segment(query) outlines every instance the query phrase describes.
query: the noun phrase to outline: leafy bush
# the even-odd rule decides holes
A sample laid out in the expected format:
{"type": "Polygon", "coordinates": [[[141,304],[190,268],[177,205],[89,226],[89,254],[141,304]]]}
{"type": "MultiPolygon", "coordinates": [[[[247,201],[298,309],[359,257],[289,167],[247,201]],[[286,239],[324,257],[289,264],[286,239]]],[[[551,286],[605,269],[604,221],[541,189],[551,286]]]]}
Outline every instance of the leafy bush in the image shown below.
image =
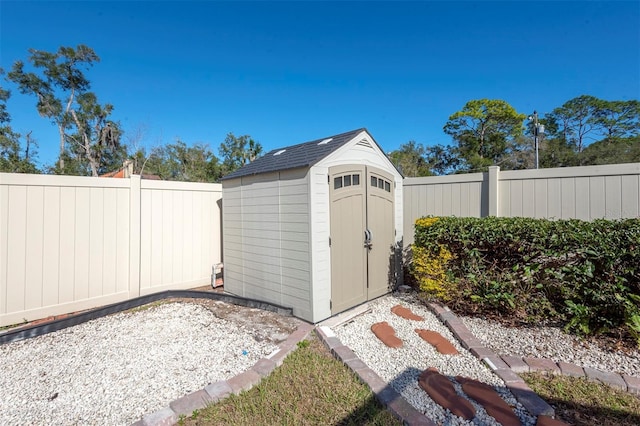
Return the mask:
{"type": "Polygon", "coordinates": [[[412,272],[421,290],[433,295],[446,301],[451,300],[455,295],[455,287],[450,284],[454,281],[447,277],[446,266],[452,256],[450,251],[445,246],[440,246],[436,252],[428,252],[423,248],[414,246],[413,253],[412,272]]]}
{"type": "Polygon", "coordinates": [[[583,221],[518,218],[429,218],[420,218],[416,223],[412,272],[423,291],[468,311],[510,315],[526,322],[536,322],[544,319],[563,323],[568,330],[583,334],[590,334],[622,329],[640,341],[640,219],[583,221]]]}

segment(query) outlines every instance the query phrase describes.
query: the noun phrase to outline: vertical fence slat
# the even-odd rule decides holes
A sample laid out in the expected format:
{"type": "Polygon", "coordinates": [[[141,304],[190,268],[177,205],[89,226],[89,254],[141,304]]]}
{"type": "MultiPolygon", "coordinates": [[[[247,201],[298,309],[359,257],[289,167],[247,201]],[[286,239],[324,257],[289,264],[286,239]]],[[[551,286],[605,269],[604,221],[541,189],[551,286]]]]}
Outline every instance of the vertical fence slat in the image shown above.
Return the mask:
{"type": "Polygon", "coordinates": [[[10,225],[7,231],[7,294],[7,300],[8,312],[13,312],[20,311],[25,309],[25,279],[26,267],[25,263],[26,257],[26,236],[27,222],[26,207],[27,201],[26,192],[27,188],[24,186],[15,186],[9,188],[8,203],[9,203],[8,218],[10,225]]]}
{"type": "Polygon", "coordinates": [[[141,259],[141,182],[141,178],[138,174],[130,177],[129,198],[129,252],[128,285],[129,297],[136,297],[140,295],[141,279],[140,281],[141,259]]]}
{"type": "Polygon", "coordinates": [[[25,309],[32,309],[42,307],[43,289],[43,260],[44,214],[44,192],[42,187],[27,187],[26,210],[26,224],[28,224],[26,229],[25,272],[25,309]]]}

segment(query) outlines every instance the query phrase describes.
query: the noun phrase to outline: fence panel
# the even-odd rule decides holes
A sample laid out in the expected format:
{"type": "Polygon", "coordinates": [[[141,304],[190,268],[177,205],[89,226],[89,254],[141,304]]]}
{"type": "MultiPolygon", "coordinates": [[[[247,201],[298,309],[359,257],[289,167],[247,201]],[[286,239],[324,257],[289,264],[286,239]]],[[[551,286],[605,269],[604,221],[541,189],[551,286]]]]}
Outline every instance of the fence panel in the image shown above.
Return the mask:
{"type": "Polygon", "coordinates": [[[499,216],[508,217],[539,217],[555,219],[569,219],[574,218],[588,220],[600,218],[615,219],[640,217],[639,197],[640,163],[607,165],[499,172],[499,216]]]}
{"type": "Polygon", "coordinates": [[[199,184],[156,181],[141,181],[139,175],[126,179],[14,174],[0,173],[0,326],[91,308],[166,289],[182,289],[210,283],[211,267],[221,261],[221,235],[220,226],[221,186],[217,184],[199,184]],[[153,198],[160,200],[160,205],[144,202],[153,198]]]}
{"type": "Polygon", "coordinates": [[[404,182],[404,244],[406,248],[413,243],[414,225],[416,219],[427,215],[442,216],[475,217],[495,216],[593,220],[598,218],[615,219],[640,217],[640,163],[500,172],[499,167],[493,167],[486,173],[418,178],[407,178],[404,182]]]}
{"type": "Polygon", "coordinates": [[[221,184],[209,184],[151,181],[143,181],[141,183],[141,218],[140,222],[141,242],[140,263],[141,267],[140,284],[141,295],[169,289],[185,289],[210,283],[212,266],[221,261],[221,184]]]}
{"type": "Polygon", "coordinates": [[[474,174],[414,178],[405,178],[403,184],[403,216],[403,224],[404,246],[407,247],[413,243],[414,233],[414,224],[416,219],[427,215],[440,216],[481,217],[486,215],[488,210],[488,200],[487,195],[488,175],[480,173],[474,174]]]}

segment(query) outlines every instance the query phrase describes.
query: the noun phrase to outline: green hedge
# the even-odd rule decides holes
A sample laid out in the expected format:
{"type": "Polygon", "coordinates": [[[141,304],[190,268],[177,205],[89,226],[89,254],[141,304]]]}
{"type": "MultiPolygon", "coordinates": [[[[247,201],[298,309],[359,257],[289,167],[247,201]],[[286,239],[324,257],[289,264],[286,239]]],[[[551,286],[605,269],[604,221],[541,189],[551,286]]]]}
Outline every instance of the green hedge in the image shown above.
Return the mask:
{"type": "MultiPolygon", "coordinates": [[[[609,331],[630,333],[640,344],[640,219],[583,221],[577,220],[553,220],[522,218],[418,218],[415,229],[415,244],[423,255],[437,257],[445,246],[454,257],[447,261],[448,303],[470,311],[506,314],[525,322],[548,320],[565,324],[567,329],[584,334],[592,334],[609,331]]],[[[418,282],[425,277],[415,276],[418,282]]]]}

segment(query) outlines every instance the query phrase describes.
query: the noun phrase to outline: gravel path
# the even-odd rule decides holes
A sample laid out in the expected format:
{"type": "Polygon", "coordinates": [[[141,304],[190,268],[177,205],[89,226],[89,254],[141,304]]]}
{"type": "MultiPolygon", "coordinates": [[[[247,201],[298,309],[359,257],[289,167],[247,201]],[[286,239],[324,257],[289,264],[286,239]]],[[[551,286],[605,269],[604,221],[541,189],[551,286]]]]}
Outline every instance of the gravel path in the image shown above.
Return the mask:
{"type": "Polygon", "coordinates": [[[476,337],[488,348],[501,355],[511,355],[527,357],[548,358],[557,362],[562,361],[582,366],[640,377],[640,351],[634,351],[628,354],[617,352],[608,352],[600,348],[595,344],[565,333],[560,328],[548,327],[524,328],[511,328],[502,326],[498,322],[468,317],[462,317],[463,322],[476,337]]]}
{"type": "Polygon", "coordinates": [[[144,310],[108,316],[57,332],[38,337],[0,346],[0,425],[30,425],[37,424],[128,425],[148,414],[168,405],[171,401],[214,382],[232,377],[250,368],[256,361],[278,348],[271,341],[255,338],[246,327],[218,317],[206,307],[190,303],[167,303],[144,310]]]}
{"type": "MultiPolygon", "coordinates": [[[[431,400],[426,393],[417,384],[419,374],[429,367],[436,367],[442,374],[450,376],[462,375],[493,385],[507,402],[516,408],[516,413],[524,425],[535,425],[535,418],[531,417],[504,386],[504,382],[461,346],[447,328],[425,307],[410,295],[389,295],[370,302],[371,312],[355,317],[352,321],[332,328],[339,339],[353,350],[355,354],[405,398],[414,407],[438,423],[450,425],[493,425],[497,424],[493,418],[487,415],[484,409],[474,402],[477,414],[473,421],[466,421],[452,414],[431,400]],[[437,331],[453,343],[461,354],[453,356],[441,355],[429,344],[420,338],[415,331],[416,327],[437,331]],[[370,330],[371,324],[386,320],[396,331],[396,336],[403,340],[404,344],[401,349],[391,349],[378,340],[370,330]],[[410,308],[414,313],[423,317],[425,321],[412,321],[404,319],[392,313],[391,308],[398,304],[410,308]]],[[[457,392],[462,395],[460,386],[455,384],[457,392]]]]}

